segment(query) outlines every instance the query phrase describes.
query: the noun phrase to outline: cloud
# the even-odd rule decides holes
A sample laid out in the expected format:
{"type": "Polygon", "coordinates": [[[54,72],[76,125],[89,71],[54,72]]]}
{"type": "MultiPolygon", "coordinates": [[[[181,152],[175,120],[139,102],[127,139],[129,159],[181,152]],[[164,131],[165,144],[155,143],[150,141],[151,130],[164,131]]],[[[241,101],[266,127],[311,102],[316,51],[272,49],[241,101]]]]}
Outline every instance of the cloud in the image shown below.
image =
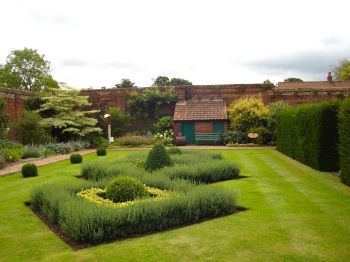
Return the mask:
{"type": "Polygon", "coordinates": [[[122,68],[127,69],[132,69],[136,70],[137,68],[133,64],[126,62],[109,61],[95,62],[85,60],[77,59],[66,59],[61,61],[62,66],[77,67],[92,67],[104,69],[122,68]]]}
{"type": "Polygon", "coordinates": [[[300,52],[290,55],[284,55],[277,57],[262,59],[245,63],[245,66],[249,67],[250,69],[260,73],[271,74],[282,74],[286,72],[291,72],[299,74],[318,75],[323,75],[330,70],[330,66],[333,67],[339,63],[339,61],[347,57],[350,52],[350,48],[345,48],[347,49],[334,51],[326,50],[311,51],[305,52],[300,52]]]}
{"type": "Polygon", "coordinates": [[[58,24],[71,24],[73,21],[71,19],[64,16],[53,14],[44,13],[38,12],[34,12],[32,16],[33,16],[34,20],[38,21],[39,23],[58,24]]]}

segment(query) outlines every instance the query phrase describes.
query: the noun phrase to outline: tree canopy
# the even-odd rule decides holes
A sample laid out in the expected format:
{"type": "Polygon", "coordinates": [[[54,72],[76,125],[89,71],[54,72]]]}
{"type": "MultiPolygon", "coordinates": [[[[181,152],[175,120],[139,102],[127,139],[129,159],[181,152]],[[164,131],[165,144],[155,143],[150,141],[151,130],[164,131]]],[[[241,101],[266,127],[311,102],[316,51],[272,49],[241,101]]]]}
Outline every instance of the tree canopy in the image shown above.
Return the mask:
{"type": "Polygon", "coordinates": [[[173,78],[169,79],[169,77],[165,76],[159,76],[153,81],[155,82],[151,85],[155,87],[170,86],[176,86],[181,84],[186,85],[191,85],[193,84],[189,81],[185,79],[179,78],[173,78]]]}
{"type": "Polygon", "coordinates": [[[297,83],[304,82],[302,79],[298,78],[291,77],[291,78],[284,79],[284,83],[285,82],[297,83]]]}
{"type": "Polygon", "coordinates": [[[136,87],[134,82],[133,82],[129,79],[124,78],[122,79],[121,79],[120,83],[115,84],[115,87],[118,88],[125,88],[136,87]]]}
{"type": "Polygon", "coordinates": [[[100,128],[96,127],[97,119],[88,116],[98,113],[100,111],[98,110],[85,111],[81,109],[92,104],[88,103],[88,96],[83,96],[79,94],[79,91],[72,89],[66,90],[54,90],[48,95],[41,98],[45,101],[37,112],[43,113],[49,111],[51,112],[49,117],[43,118],[42,125],[49,128],[60,130],[60,134],[68,133],[74,136],[83,137],[94,132],[101,132],[100,128]]]}
{"type": "Polygon", "coordinates": [[[13,88],[22,90],[35,91],[44,91],[53,88],[59,88],[58,82],[54,80],[50,73],[51,69],[50,66],[50,62],[45,59],[44,55],[40,55],[37,50],[25,48],[22,50],[13,50],[7,58],[6,63],[0,66],[0,86],[9,88],[13,88]]]}
{"type": "Polygon", "coordinates": [[[340,62],[339,66],[334,69],[335,77],[336,75],[337,80],[346,81],[350,81],[350,60],[346,59],[345,59],[340,62]]]}

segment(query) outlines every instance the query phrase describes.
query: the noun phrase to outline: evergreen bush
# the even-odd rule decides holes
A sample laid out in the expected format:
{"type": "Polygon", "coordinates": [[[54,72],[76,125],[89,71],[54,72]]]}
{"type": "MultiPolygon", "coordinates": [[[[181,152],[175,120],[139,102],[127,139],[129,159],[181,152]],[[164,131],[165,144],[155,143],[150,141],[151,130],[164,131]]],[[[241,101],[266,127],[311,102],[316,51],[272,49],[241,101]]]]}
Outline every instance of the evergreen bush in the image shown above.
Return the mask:
{"type": "Polygon", "coordinates": [[[97,156],[105,156],[107,153],[106,148],[97,148],[96,152],[97,156]]]}
{"type": "Polygon", "coordinates": [[[168,148],[167,151],[168,154],[174,154],[172,155],[177,154],[182,154],[182,151],[180,150],[181,149],[175,146],[172,147],[168,148]]]}
{"type": "Polygon", "coordinates": [[[27,177],[33,177],[38,175],[38,173],[37,166],[33,163],[28,163],[22,166],[22,176],[26,178],[27,177]]]}
{"type": "Polygon", "coordinates": [[[73,164],[82,163],[83,159],[81,155],[79,154],[73,154],[70,156],[70,160],[71,164],[73,164]]]}
{"type": "Polygon", "coordinates": [[[338,171],[338,166],[339,156],[337,147],[338,141],[338,130],[337,126],[338,120],[337,113],[338,115],[339,101],[328,101],[314,104],[303,105],[286,110],[279,115],[277,122],[277,147],[279,151],[309,166],[322,171],[338,171]]]}
{"type": "Polygon", "coordinates": [[[153,171],[162,168],[166,166],[170,166],[171,164],[171,160],[169,154],[167,153],[164,145],[160,143],[157,143],[150,151],[148,154],[145,164],[145,169],[152,172],[153,171]]]}
{"type": "Polygon", "coordinates": [[[338,126],[339,130],[339,140],[340,168],[340,175],[342,182],[350,186],[350,100],[345,100],[342,104],[340,108],[339,115],[339,124],[338,126]]]}
{"type": "Polygon", "coordinates": [[[144,184],[143,184],[138,180],[134,178],[125,176],[119,176],[110,183],[106,188],[106,197],[114,202],[121,202],[130,201],[139,198],[141,198],[147,195],[147,192],[144,184]]]}

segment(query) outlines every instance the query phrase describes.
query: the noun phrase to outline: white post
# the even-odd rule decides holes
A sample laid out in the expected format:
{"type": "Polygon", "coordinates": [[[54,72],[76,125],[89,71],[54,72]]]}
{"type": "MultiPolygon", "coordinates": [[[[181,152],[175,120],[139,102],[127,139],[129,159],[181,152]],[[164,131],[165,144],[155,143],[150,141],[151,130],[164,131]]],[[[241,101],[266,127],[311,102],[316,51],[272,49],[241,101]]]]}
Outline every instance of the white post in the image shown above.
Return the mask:
{"type": "Polygon", "coordinates": [[[108,124],[108,139],[109,143],[110,143],[114,142],[112,141],[111,132],[111,124],[108,124]]]}

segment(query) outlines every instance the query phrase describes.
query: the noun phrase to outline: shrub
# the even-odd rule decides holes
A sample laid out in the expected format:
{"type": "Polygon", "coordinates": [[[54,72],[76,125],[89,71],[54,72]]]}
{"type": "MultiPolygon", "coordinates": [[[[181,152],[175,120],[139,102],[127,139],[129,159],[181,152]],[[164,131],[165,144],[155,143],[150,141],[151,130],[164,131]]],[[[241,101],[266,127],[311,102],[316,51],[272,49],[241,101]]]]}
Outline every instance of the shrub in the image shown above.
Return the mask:
{"type": "Polygon", "coordinates": [[[137,179],[125,176],[119,176],[110,183],[106,188],[106,197],[114,202],[123,202],[133,200],[139,198],[141,198],[147,195],[147,192],[144,184],[143,184],[138,180],[137,179]]]}
{"type": "Polygon", "coordinates": [[[96,152],[97,156],[105,156],[107,153],[106,148],[104,148],[100,147],[102,148],[97,148],[96,152]]]}
{"type": "Polygon", "coordinates": [[[278,101],[278,102],[273,103],[268,106],[269,112],[267,122],[267,127],[272,136],[271,138],[271,142],[274,143],[276,139],[276,135],[277,121],[278,116],[284,111],[290,108],[290,106],[286,103],[282,101],[278,101]]]}
{"type": "Polygon", "coordinates": [[[132,135],[129,135],[118,138],[115,142],[114,145],[127,146],[136,146],[149,145],[154,144],[155,140],[156,139],[152,136],[140,136],[132,135]]]}
{"type": "Polygon", "coordinates": [[[106,148],[110,145],[109,144],[108,140],[100,136],[96,136],[98,137],[93,138],[91,142],[91,144],[93,147],[97,147],[97,148],[101,147],[106,148]]]}
{"type": "Polygon", "coordinates": [[[57,154],[67,154],[71,152],[72,150],[71,145],[68,143],[49,143],[51,144],[46,144],[45,147],[50,150],[51,150],[57,154]]]}
{"type": "Polygon", "coordinates": [[[158,133],[154,136],[156,140],[156,142],[159,142],[164,144],[167,145],[172,143],[174,139],[174,134],[172,130],[167,130],[162,133],[158,133]]]}
{"type": "Polygon", "coordinates": [[[37,166],[35,164],[31,163],[28,163],[22,166],[22,176],[26,178],[27,177],[33,177],[38,175],[38,173],[37,166]]]}
{"type": "Polygon", "coordinates": [[[42,123],[42,119],[39,114],[31,111],[23,111],[21,117],[15,125],[15,128],[16,132],[19,136],[19,140],[24,144],[42,144],[48,142],[51,138],[47,133],[45,129],[41,124],[42,123]]]}
{"type": "Polygon", "coordinates": [[[8,117],[5,112],[5,107],[6,105],[5,100],[4,98],[0,96],[0,140],[5,139],[7,136],[7,131],[8,117]]]}
{"type": "Polygon", "coordinates": [[[5,168],[7,165],[5,158],[0,154],[0,169],[5,168]]]}
{"type": "MultiPolygon", "coordinates": [[[[204,219],[220,216],[232,213],[236,208],[235,194],[231,190],[217,187],[195,186],[185,193],[178,191],[178,196],[166,198],[164,200],[147,202],[121,208],[110,208],[91,204],[78,198],[76,194],[82,190],[97,186],[90,183],[77,183],[73,185],[68,184],[62,185],[52,183],[38,186],[32,191],[31,200],[34,209],[39,210],[52,223],[57,223],[63,232],[76,241],[88,243],[101,243],[101,242],[165,229],[176,226],[194,223],[204,219]]],[[[151,179],[152,176],[147,175],[151,179]]]]}
{"type": "Polygon", "coordinates": [[[259,136],[255,139],[255,143],[260,145],[264,145],[268,144],[271,140],[271,134],[268,130],[267,128],[263,127],[257,127],[249,130],[249,133],[257,133],[258,135],[259,136]]]}
{"type": "Polygon", "coordinates": [[[246,134],[250,129],[255,127],[266,126],[268,115],[268,108],[264,104],[261,98],[245,97],[231,104],[228,109],[230,124],[230,126],[232,129],[240,131],[246,134]]]}
{"type": "Polygon", "coordinates": [[[339,157],[337,148],[338,140],[337,117],[339,101],[329,101],[313,104],[303,105],[289,109],[281,113],[277,121],[277,147],[279,151],[309,166],[322,171],[337,171],[339,157]]]}
{"type": "Polygon", "coordinates": [[[350,100],[345,100],[342,104],[340,108],[339,115],[339,122],[338,126],[339,130],[339,140],[340,168],[340,175],[342,182],[350,186],[350,100]]]}
{"type": "Polygon", "coordinates": [[[21,159],[23,152],[23,148],[3,148],[2,150],[1,148],[1,153],[7,161],[14,162],[16,162],[21,159]]]}
{"type": "Polygon", "coordinates": [[[228,144],[244,144],[248,143],[248,138],[247,134],[237,130],[229,130],[224,133],[222,138],[225,145],[228,144]]]}
{"type": "MultiPolygon", "coordinates": [[[[129,130],[132,123],[132,118],[129,113],[128,113],[117,107],[110,107],[105,111],[111,116],[112,120],[111,130],[113,138],[114,137],[119,137],[123,135],[129,130]]],[[[107,128],[107,121],[104,117],[100,120],[103,122],[103,126],[107,128]]],[[[107,146],[105,145],[97,145],[100,146],[107,146]]]]}
{"type": "Polygon", "coordinates": [[[222,159],[222,155],[221,153],[211,152],[195,151],[189,150],[183,150],[181,155],[172,155],[171,158],[172,162],[176,165],[177,164],[194,164],[201,163],[205,161],[211,161],[214,159],[222,159]]]}
{"type": "Polygon", "coordinates": [[[164,116],[166,117],[161,117],[154,125],[154,131],[157,133],[163,133],[168,130],[172,130],[173,128],[173,118],[170,116],[164,116]]]}
{"type": "Polygon", "coordinates": [[[150,151],[148,154],[145,164],[145,169],[148,171],[153,171],[160,168],[171,165],[171,160],[169,154],[167,153],[165,148],[163,144],[159,143],[157,143],[150,151]]]}
{"type": "Polygon", "coordinates": [[[81,155],[79,154],[73,154],[70,156],[70,160],[71,164],[73,164],[82,163],[83,159],[81,155]]]}
{"type": "Polygon", "coordinates": [[[31,158],[35,158],[46,155],[45,154],[45,147],[41,146],[25,146],[24,149],[23,156],[22,154],[22,159],[31,158]]]}
{"type": "Polygon", "coordinates": [[[163,169],[157,172],[172,179],[176,178],[187,179],[197,182],[207,183],[211,183],[231,179],[239,177],[239,170],[237,166],[231,161],[223,160],[214,160],[208,161],[202,163],[198,162],[194,164],[184,165],[179,165],[172,167],[163,169]]]}
{"type": "Polygon", "coordinates": [[[175,146],[168,148],[167,151],[168,154],[180,154],[183,152],[180,150],[181,149],[175,146]]]}

